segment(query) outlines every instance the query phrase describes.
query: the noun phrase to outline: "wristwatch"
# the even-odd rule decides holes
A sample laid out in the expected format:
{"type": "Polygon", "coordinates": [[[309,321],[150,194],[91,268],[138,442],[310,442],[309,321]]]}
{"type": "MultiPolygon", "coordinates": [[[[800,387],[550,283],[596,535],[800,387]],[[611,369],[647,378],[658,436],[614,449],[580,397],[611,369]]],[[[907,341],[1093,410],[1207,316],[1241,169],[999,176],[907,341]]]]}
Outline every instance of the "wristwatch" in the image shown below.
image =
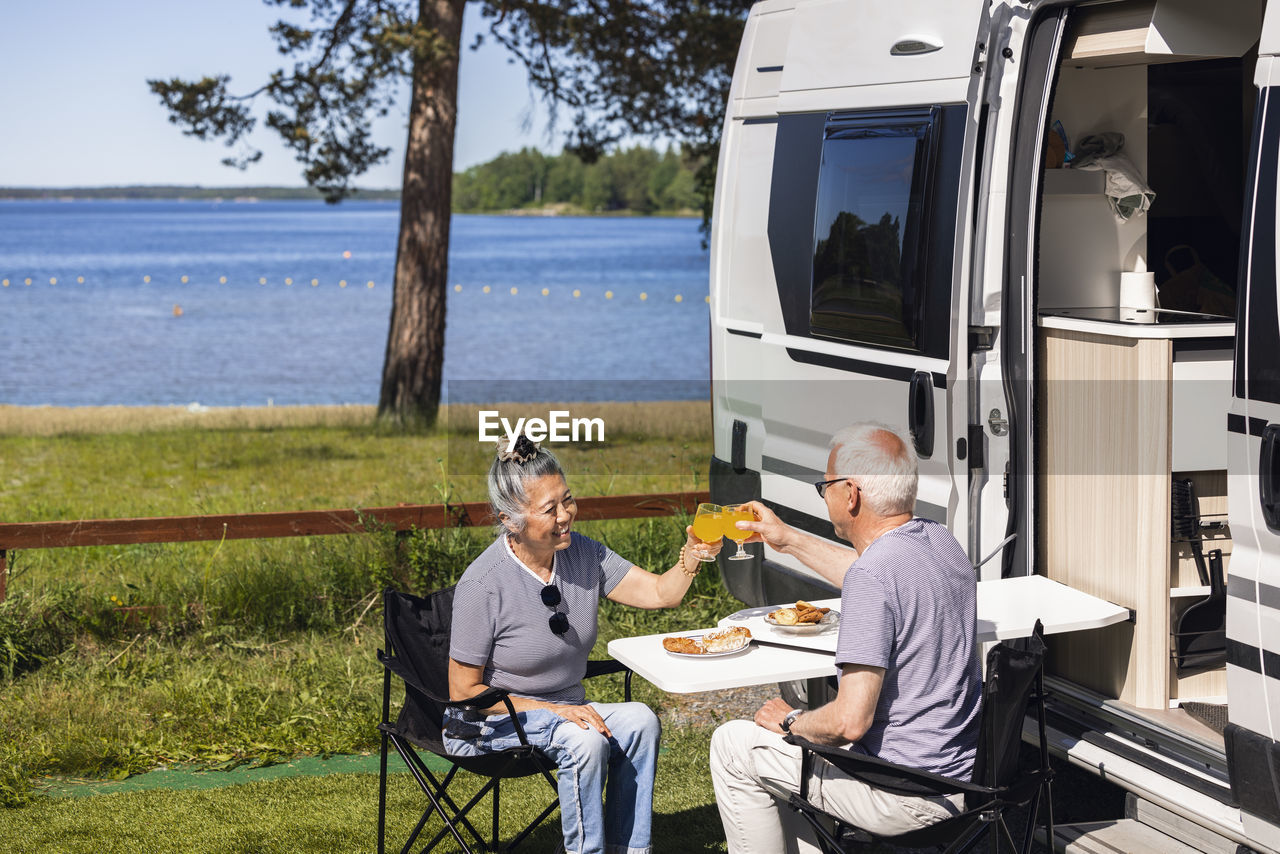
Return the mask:
{"type": "Polygon", "coordinates": [[[784,733],[791,733],[791,728],[795,721],[804,711],[799,709],[794,709],[787,714],[780,723],[780,727],[784,733]]]}

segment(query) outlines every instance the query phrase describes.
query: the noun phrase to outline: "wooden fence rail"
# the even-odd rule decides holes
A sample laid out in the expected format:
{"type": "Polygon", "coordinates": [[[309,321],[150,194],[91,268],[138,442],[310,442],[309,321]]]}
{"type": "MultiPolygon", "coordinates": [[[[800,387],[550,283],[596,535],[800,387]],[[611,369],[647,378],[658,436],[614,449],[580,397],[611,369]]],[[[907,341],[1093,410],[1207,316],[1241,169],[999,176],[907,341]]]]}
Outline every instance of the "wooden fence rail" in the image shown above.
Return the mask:
{"type": "MultiPolygon", "coordinates": [[[[0,523],[0,602],[7,594],[8,550],[132,544],[169,543],[241,539],[259,539],[375,532],[382,530],[407,531],[488,525],[492,522],[487,501],[452,504],[409,505],[369,508],[192,516],[12,523],[0,523]]],[[[578,498],[578,520],[587,521],[668,516],[680,513],[694,514],[698,503],[710,500],[708,492],[702,491],[591,497],[578,498]]]]}

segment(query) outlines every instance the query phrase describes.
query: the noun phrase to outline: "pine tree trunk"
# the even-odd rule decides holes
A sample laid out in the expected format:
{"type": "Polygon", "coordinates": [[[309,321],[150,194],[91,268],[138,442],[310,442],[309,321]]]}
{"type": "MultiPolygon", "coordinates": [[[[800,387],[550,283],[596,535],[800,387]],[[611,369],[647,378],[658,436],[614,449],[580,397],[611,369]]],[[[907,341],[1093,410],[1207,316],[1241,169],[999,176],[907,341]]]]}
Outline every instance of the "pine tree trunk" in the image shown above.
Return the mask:
{"type": "Polygon", "coordinates": [[[443,369],[453,155],[456,120],[458,69],[464,0],[420,0],[419,21],[439,34],[440,42],[450,46],[451,54],[415,62],[401,200],[401,218],[394,278],[393,299],[378,411],[379,416],[405,422],[435,423],[440,400],[443,369]]]}

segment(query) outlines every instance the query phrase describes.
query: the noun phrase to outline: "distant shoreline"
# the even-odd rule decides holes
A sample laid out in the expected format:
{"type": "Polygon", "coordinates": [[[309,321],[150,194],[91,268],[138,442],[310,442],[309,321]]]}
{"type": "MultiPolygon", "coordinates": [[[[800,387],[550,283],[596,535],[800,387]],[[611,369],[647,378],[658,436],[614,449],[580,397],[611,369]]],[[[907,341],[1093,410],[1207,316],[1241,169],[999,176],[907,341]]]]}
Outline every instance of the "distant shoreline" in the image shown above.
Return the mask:
{"type": "MultiPolygon", "coordinates": [[[[126,185],[106,187],[0,187],[0,200],[17,201],[87,201],[94,200],[117,201],[167,200],[172,201],[195,200],[217,200],[228,202],[252,203],[258,201],[322,201],[322,196],[318,191],[308,187],[248,186],[208,187],[194,185],[126,185]]],[[[356,200],[399,201],[400,189],[358,189],[352,198],[356,200]]]]}
{"type": "MultiPolygon", "coordinates": [[[[216,188],[188,187],[30,188],[0,188],[0,202],[15,201],[58,203],[89,201],[124,202],[150,201],[205,202],[212,201],[227,204],[252,204],[277,201],[324,201],[319,193],[308,188],[270,187],[238,187],[216,188]]],[[[693,218],[701,216],[700,212],[689,209],[640,213],[630,209],[592,211],[561,204],[551,204],[540,207],[486,210],[454,210],[453,214],[524,217],[600,217],[607,218],[630,217],[693,218]]],[[[361,190],[348,201],[400,202],[400,190],[361,190]]]]}

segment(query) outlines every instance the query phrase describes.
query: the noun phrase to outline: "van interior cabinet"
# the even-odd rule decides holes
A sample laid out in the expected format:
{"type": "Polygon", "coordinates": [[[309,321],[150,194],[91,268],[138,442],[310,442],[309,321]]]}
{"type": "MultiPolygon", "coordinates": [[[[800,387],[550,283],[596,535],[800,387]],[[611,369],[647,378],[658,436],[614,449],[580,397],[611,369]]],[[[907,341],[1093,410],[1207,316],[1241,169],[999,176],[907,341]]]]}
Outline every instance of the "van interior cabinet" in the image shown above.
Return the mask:
{"type": "MultiPolygon", "coordinates": [[[[1038,571],[1057,581],[1132,609],[1132,622],[1055,638],[1050,669],[1099,693],[1143,708],[1162,709],[1175,699],[1221,697],[1227,694],[1223,667],[1178,675],[1172,634],[1182,611],[1205,596],[1187,541],[1172,542],[1171,489],[1174,479],[1191,478],[1196,485],[1204,522],[1223,517],[1226,492],[1225,461],[1212,456],[1223,442],[1207,443],[1196,439],[1225,432],[1225,408],[1217,398],[1230,392],[1230,322],[1166,326],[1085,320],[1065,313],[1040,318],[1038,357],[1044,379],[1039,391],[1037,493],[1038,571]]],[[[1203,549],[1223,548],[1225,561],[1230,551],[1224,528],[1203,549]]]]}

